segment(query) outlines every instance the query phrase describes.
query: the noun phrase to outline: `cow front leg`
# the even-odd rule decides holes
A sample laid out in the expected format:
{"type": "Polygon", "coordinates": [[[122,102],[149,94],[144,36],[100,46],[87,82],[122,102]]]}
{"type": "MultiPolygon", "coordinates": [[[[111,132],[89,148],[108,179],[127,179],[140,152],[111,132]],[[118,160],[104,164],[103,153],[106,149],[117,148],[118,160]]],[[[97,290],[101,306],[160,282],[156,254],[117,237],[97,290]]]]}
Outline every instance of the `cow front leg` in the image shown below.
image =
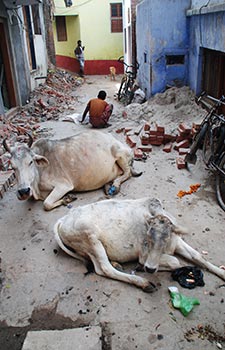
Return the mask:
{"type": "Polygon", "coordinates": [[[222,279],[225,280],[225,271],[206,260],[199,252],[194,249],[183,240],[182,238],[178,237],[177,242],[176,249],[175,247],[175,252],[183,257],[197,265],[206,269],[212,273],[216,275],[222,279]]]}
{"type": "Polygon", "coordinates": [[[166,271],[164,270],[171,271],[181,267],[181,265],[178,259],[174,256],[173,256],[167,254],[163,254],[160,258],[159,267],[159,271],[166,271]]]}
{"type": "MultiPolygon", "coordinates": [[[[60,185],[55,187],[52,191],[44,201],[43,205],[45,210],[48,211],[53,209],[57,207],[66,203],[64,198],[63,197],[69,192],[73,190],[73,186],[68,184],[62,184],[60,185]]],[[[70,201],[71,203],[71,200],[70,201]]]]}
{"type": "Polygon", "coordinates": [[[146,279],[138,276],[129,274],[116,270],[110,263],[104,247],[100,241],[97,238],[93,237],[91,239],[91,247],[94,248],[90,254],[89,252],[89,256],[93,263],[95,268],[95,272],[99,275],[101,275],[112,279],[117,280],[131,284],[133,284],[141,288],[146,292],[152,292],[156,290],[156,286],[146,279]]]}

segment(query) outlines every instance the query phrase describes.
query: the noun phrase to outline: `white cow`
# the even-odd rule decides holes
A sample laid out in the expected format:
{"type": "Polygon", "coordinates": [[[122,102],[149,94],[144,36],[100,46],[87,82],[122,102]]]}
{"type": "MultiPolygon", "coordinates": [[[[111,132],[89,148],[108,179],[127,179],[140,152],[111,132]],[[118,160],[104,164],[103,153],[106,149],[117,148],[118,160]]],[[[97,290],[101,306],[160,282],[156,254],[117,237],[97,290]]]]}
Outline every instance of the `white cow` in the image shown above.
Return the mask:
{"type": "Polygon", "coordinates": [[[25,200],[31,197],[37,200],[44,200],[44,210],[50,210],[62,204],[65,204],[74,199],[74,195],[63,197],[71,191],[88,191],[98,189],[111,182],[115,189],[115,193],[119,192],[120,185],[130,177],[141,175],[135,173],[132,167],[133,159],[133,152],[127,145],[122,143],[110,134],[105,133],[93,130],[60,140],[54,140],[40,139],[33,143],[31,136],[28,144],[23,144],[10,148],[5,139],[3,142],[4,147],[11,155],[11,163],[16,175],[18,186],[17,197],[21,200],[25,200]]]}
{"type": "Polygon", "coordinates": [[[55,237],[58,244],[64,251],[73,257],[85,262],[91,260],[97,274],[132,284],[142,288],[145,292],[152,292],[154,289],[154,285],[146,279],[136,275],[129,274],[116,270],[109,261],[123,263],[138,260],[147,272],[153,273],[160,269],[172,270],[182,266],[179,261],[173,254],[177,253],[195,264],[207,269],[221,278],[225,280],[225,271],[207,261],[195,250],[186,243],[182,239],[177,233],[185,233],[184,229],[177,226],[174,218],[167,212],[163,209],[159,200],[154,198],[144,198],[133,200],[119,200],[113,199],[101,201],[72,209],[68,214],[58,220],[54,227],[55,237]]]}

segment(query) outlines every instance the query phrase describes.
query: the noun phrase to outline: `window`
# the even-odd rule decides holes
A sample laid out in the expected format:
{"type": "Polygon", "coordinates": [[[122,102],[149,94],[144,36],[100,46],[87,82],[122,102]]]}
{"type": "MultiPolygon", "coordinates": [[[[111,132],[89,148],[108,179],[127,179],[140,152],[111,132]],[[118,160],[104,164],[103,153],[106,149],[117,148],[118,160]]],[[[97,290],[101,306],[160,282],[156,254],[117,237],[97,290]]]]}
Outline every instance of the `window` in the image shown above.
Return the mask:
{"type": "Polygon", "coordinates": [[[41,33],[41,27],[39,13],[39,5],[33,5],[31,6],[32,12],[33,22],[34,30],[34,34],[40,35],[41,33]]]}
{"type": "Polygon", "coordinates": [[[66,24],[66,20],[65,16],[56,16],[56,23],[57,39],[59,41],[67,41],[67,37],[66,24]]]}
{"type": "Polygon", "coordinates": [[[24,19],[25,26],[26,30],[26,36],[28,52],[28,57],[31,71],[37,68],[35,51],[34,40],[32,26],[32,20],[30,8],[27,4],[26,6],[23,7],[24,19]]]}
{"type": "Polygon", "coordinates": [[[185,56],[183,55],[166,55],[166,64],[169,65],[184,64],[185,58],[185,56]]]}
{"type": "Polygon", "coordinates": [[[122,32],[123,30],[122,12],[122,4],[120,3],[113,3],[115,4],[110,4],[111,8],[111,32],[114,33],[122,32]]]}

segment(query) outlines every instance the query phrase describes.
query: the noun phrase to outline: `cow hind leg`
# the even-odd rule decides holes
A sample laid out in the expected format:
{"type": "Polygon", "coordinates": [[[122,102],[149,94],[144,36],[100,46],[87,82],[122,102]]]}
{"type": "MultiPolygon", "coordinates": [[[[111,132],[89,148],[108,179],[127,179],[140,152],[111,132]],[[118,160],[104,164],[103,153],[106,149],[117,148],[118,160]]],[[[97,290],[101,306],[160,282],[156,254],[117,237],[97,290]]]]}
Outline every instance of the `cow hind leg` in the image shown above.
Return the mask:
{"type": "Polygon", "coordinates": [[[116,159],[116,162],[119,167],[123,172],[122,175],[118,176],[113,182],[113,186],[115,187],[117,192],[119,191],[121,184],[131,177],[132,175],[132,170],[131,166],[132,162],[132,157],[130,153],[123,150],[118,150],[114,155],[116,159]]]}
{"type": "Polygon", "coordinates": [[[225,280],[225,271],[211,263],[205,259],[203,257],[199,252],[194,249],[189,245],[180,237],[178,237],[177,244],[175,250],[176,253],[190,261],[197,265],[206,269],[212,273],[216,275],[222,279],[225,280]]]}
{"type": "Polygon", "coordinates": [[[139,276],[129,274],[116,270],[110,263],[104,247],[100,241],[96,238],[92,237],[92,242],[91,246],[95,248],[91,250],[93,252],[88,254],[93,263],[95,268],[95,272],[99,275],[101,275],[109,278],[136,285],[136,286],[141,288],[146,292],[152,292],[156,290],[156,287],[150,282],[146,279],[139,276]]]}

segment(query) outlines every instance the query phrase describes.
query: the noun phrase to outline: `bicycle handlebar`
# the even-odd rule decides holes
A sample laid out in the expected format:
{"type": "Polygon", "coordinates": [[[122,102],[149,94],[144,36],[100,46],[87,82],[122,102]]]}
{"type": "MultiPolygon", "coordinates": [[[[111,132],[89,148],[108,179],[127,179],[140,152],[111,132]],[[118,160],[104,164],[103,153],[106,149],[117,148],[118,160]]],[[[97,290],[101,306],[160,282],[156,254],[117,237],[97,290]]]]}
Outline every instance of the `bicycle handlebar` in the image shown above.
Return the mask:
{"type": "Polygon", "coordinates": [[[213,108],[216,107],[220,107],[218,106],[224,105],[225,107],[225,97],[223,94],[220,99],[215,98],[212,96],[206,94],[206,92],[202,92],[198,98],[197,99],[197,103],[202,102],[202,98],[205,97],[215,102],[216,102],[215,106],[213,106],[213,108]]]}
{"type": "Polygon", "coordinates": [[[136,62],[136,66],[132,65],[128,65],[124,60],[124,56],[120,56],[118,59],[118,62],[122,63],[126,68],[126,73],[130,73],[133,74],[131,73],[136,74],[132,71],[129,71],[129,69],[139,69],[139,64],[140,63],[136,62]]]}

